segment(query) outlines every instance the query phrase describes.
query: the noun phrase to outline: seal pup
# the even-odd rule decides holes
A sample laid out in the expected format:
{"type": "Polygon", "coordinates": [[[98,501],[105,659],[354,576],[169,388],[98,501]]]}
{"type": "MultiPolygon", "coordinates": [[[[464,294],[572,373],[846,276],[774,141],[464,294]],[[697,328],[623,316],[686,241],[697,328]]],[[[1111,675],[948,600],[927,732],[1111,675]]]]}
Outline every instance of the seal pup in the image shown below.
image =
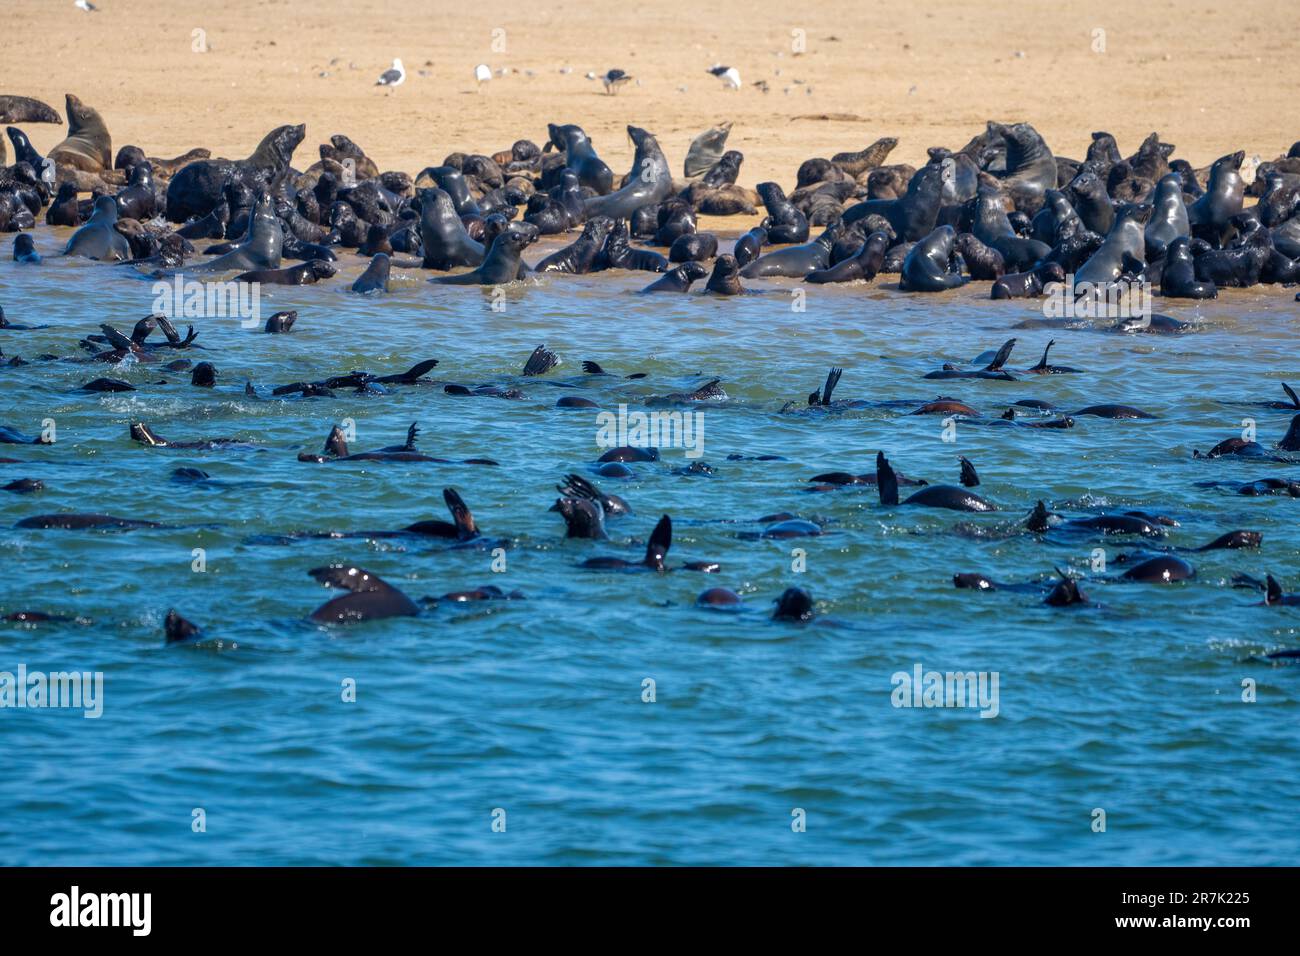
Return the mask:
{"type": "Polygon", "coordinates": [[[336,564],[310,569],[308,575],[328,587],[348,592],[326,602],[309,615],[310,620],[322,623],[351,623],[400,616],[416,616],[419,612],[418,606],[400,591],[367,570],[354,566],[336,564]]]}
{"type": "Polygon", "coordinates": [[[68,241],[64,249],[64,255],[81,257],[104,261],[125,261],[131,258],[130,246],[126,238],[114,228],[118,220],[118,208],[112,196],[100,196],[95,200],[94,211],[86,224],[78,229],[68,241]]]}
{"type": "Polygon", "coordinates": [[[48,155],[57,165],[66,166],[89,173],[100,173],[112,169],[113,161],[111,139],[106,126],[97,111],[81,102],[78,97],[70,93],[65,96],[69,132],[67,137],[49,151],[48,155]]]}

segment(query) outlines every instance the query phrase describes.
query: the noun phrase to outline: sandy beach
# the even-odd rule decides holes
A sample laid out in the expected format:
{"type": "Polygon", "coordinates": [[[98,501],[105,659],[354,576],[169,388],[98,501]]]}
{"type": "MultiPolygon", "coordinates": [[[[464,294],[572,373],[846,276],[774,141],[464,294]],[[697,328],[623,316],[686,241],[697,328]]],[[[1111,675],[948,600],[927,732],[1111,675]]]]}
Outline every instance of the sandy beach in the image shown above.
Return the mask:
{"type": "MultiPolygon", "coordinates": [[[[220,4],[166,0],[106,0],[90,15],[63,0],[5,0],[6,29],[0,37],[0,92],[38,97],[63,111],[63,93],[74,92],[100,111],[112,131],[114,149],[129,143],[166,157],[203,145],[218,155],[242,158],[276,124],[306,122],[308,135],[296,158],[304,169],[331,133],[346,132],[385,169],[418,170],[457,150],[493,152],[524,136],[542,142],[547,121],[580,123],[615,170],[631,165],[632,149],[623,129],[629,121],[656,132],[676,172],[694,135],[723,119],[735,122],[728,146],[745,153],[742,185],[773,179],[790,186],[803,159],[861,148],[883,135],[900,138],[892,160],[921,164],[928,146],[960,147],[990,119],[1033,122],[1059,155],[1080,157],[1092,130],[1107,129],[1127,154],[1153,129],[1197,167],[1236,147],[1270,160],[1300,136],[1288,123],[1300,66],[1291,54],[1300,40],[1300,23],[1267,0],[1247,0],[1230,6],[1088,2],[978,5],[941,0],[914,7],[824,1],[801,9],[719,0],[704,6],[673,0],[647,5],[573,2],[469,6],[415,2],[396,6],[371,0],[229,0],[220,4]],[[636,80],[612,97],[585,74],[618,67],[636,80]],[[409,79],[395,91],[373,85],[395,56],[404,59],[409,79]],[[738,68],[743,86],[731,92],[705,70],[717,62],[738,68]],[[472,75],[477,63],[510,70],[478,91],[472,75]]],[[[41,152],[59,142],[67,128],[31,125],[27,131],[41,152]]]]}

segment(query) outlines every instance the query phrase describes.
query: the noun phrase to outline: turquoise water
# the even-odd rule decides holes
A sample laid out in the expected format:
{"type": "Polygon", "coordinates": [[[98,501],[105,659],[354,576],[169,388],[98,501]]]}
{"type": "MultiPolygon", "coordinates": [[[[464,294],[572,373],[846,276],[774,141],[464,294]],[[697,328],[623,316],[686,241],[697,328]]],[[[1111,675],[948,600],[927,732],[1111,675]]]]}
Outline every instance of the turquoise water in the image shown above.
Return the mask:
{"type": "MultiPolygon", "coordinates": [[[[29,609],[80,617],[80,622],[0,625],[0,669],[103,671],[103,717],[67,710],[0,709],[0,864],[1284,864],[1300,853],[1294,818],[1300,671],[1257,656],[1300,644],[1300,609],[1256,606],[1256,594],[1228,586],[1233,573],[1273,574],[1300,591],[1295,499],[1243,497],[1196,482],[1300,475],[1300,466],[1191,458],[1256,418],[1261,442],[1276,442],[1292,416],[1244,403],[1282,399],[1281,380],[1295,382],[1296,305],[1282,288],[1157,308],[1200,325],[1181,337],[1056,330],[1052,360],[1084,374],[1001,381],[923,381],[923,373],[1019,337],[1013,368],[1035,364],[1050,333],[1009,329],[1040,305],[988,302],[986,282],[936,296],[904,296],[879,282],[808,290],[805,312],[792,311],[791,281],[751,281],[763,293],[738,299],[632,295],[652,277],[628,273],[542,279],[510,289],[499,313],[480,289],[430,287],[417,270],[403,271],[390,297],[366,300],[343,292],[364,263],[345,253],[341,277],[313,287],[263,290],[262,311],[299,310],[293,335],[268,336],[221,318],[194,322],[220,377],[215,390],[191,388],[188,373],[61,361],[0,368],[0,423],[34,435],[55,418],[55,446],[0,446],[0,483],[27,476],[46,482],[40,495],[0,494],[0,614],[29,609]],[[718,375],[729,398],[704,406],[707,477],[674,473],[690,461],[676,448],[626,481],[596,480],[630,501],[635,514],[609,519],[610,542],[565,541],[553,485],[597,458],[595,412],[555,408],[559,395],[582,394],[609,408],[691,388],[718,375]],[[1139,507],[1178,519],[1165,544],[1195,547],[1232,528],[1262,530],[1262,549],[1191,554],[1196,580],[1168,586],[1116,583],[1114,562],[1134,541],[1017,532],[1038,497],[1070,516],[1139,507]],[[361,565],[415,598],[492,584],[527,595],[343,627],[315,626],[305,617],[331,595],[305,572],[336,560],[361,565]],[[870,471],[879,448],[906,474],[955,483],[957,454],[972,459],[1000,512],[984,515],[880,506],[871,487],[809,494],[807,478],[829,470],[870,471]],[[285,400],[244,396],[246,376],[260,388],[362,368],[385,375],[437,357],[434,382],[519,384],[524,400],[449,397],[436,385],[394,386],[387,395],[285,400]],[[955,444],[943,441],[941,419],[904,413],[942,393],[995,416],[1016,399],[1043,398],[1068,411],[1105,401],[1135,404],[1159,417],[1149,422],[1080,418],[1072,431],[958,425],[955,444]],[[446,516],[441,489],[459,489],[487,536],[508,538],[505,572],[494,572],[490,550],[395,538],[275,539],[290,532],[380,530],[446,516]],[[924,670],[998,672],[999,710],[893,708],[891,674],[924,670]],[[401,443],[410,422],[421,422],[421,449],[448,458],[493,457],[500,465],[297,462],[346,417],[356,422],[356,451],[401,443]],[[594,553],[637,557],[662,513],[675,520],[670,565],[715,558],[721,573],[622,574],[576,567],[594,553]],[[1048,581],[1055,564],[1080,573],[1090,606],[1053,610],[1034,593],[955,590],[953,572],[982,571],[1003,582],[1048,581]],[[167,527],[114,533],[15,529],[23,516],[65,510],[144,518],[167,527]],[[866,407],[820,418],[778,413],[819,386],[832,363],[846,368],[835,398],[866,400],[866,407]],[[739,538],[776,510],[822,522],[821,538],[776,541],[739,538]],[[202,451],[140,447],[127,434],[134,420],[175,441],[238,436],[253,447],[202,451]],[[813,592],[819,619],[804,625],[769,621],[772,599],[792,584],[813,592]],[[165,648],[161,621],[170,607],[205,629],[202,644],[165,648]],[[746,598],[736,614],[695,608],[695,596],[709,586],[730,586],[746,598]],[[545,379],[516,379],[528,354],[543,341],[563,360],[545,379]],[[102,374],[131,380],[139,392],[85,394],[77,386],[102,374]],[[215,480],[195,487],[168,479],[178,466],[202,467],[215,480]],[[584,358],[619,375],[648,372],[641,381],[583,375],[584,358]],[[1104,547],[1111,569],[1091,570],[1093,548],[1104,547]],[[792,572],[792,548],[806,549],[806,572],[792,572]],[[207,571],[191,571],[193,548],[206,549],[207,571]],[[1242,702],[1242,680],[1257,682],[1257,702],[1242,702]],[[1106,832],[1093,832],[1094,809],[1106,810],[1106,832]]],[[[0,334],[5,355],[82,357],[76,341],[109,320],[125,331],[152,308],[151,284],[114,267],[52,258],[39,268],[13,264],[5,241],[0,296],[9,319],[51,328],[0,334]]],[[[68,231],[40,228],[37,248],[53,254],[68,231]]]]}

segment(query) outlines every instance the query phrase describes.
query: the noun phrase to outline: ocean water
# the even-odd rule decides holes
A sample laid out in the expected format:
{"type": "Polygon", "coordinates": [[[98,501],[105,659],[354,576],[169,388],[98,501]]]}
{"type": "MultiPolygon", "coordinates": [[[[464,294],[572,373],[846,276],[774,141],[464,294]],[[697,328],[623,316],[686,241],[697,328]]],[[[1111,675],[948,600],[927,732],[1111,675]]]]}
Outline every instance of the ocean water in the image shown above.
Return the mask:
{"type": "MultiPolygon", "coordinates": [[[[628,273],[540,279],[508,289],[500,312],[482,289],[431,287],[418,270],[398,270],[392,295],[371,300],[344,291],[364,262],[345,253],[341,277],[308,288],[264,288],[261,313],[298,309],[295,332],[273,337],[221,317],[194,320],[203,350],[178,353],[219,367],[211,391],[153,365],[88,365],[76,342],[106,320],[124,331],[153,308],[151,283],[119,267],[52,258],[36,268],[14,264],[4,243],[0,298],[10,320],[50,328],[0,332],[0,348],[33,364],[0,368],[0,423],[35,435],[54,418],[54,446],[0,446],[0,483],[33,476],[48,486],[39,495],[0,494],[0,614],[29,609],[78,617],[76,622],[0,625],[0,671],[102,671],[102,717],[55,709],[0,709],[0,864],[801,864],[1294,864],[1300,855],[1295,815],[1300,669],[1262,660],[1264,652],[1300,645],[1300,609],[1265,607],[1229,579],[1270,572],[1300,591],[1298,502],[1286,497],[1245,497],[1196,483],[1300,475],[1300,466],[1192,458],[1253,420],[1265,445],[1283,435],[1292,414],[1249,404],[1282,399],[1281,381],[1296,382],[1297,305],[1288,289],[1228,294],[1215,303],[1155,303],[1198,328],[1180,336],[1010,329],[1042,304],[989,302],[986,282],[936,296],[900,295],[891,282],[808,288],[801,312],[787,280],[750,281],[759,294],[736,299],[634,295],[652,276],[628,273]],[[565,541],[554,485],[566,472],[589,474],[599,453],[595,412],[554,407],[565,393],[645,410],[647,397],[688,390],[719,376],[728,399],[701,405],[708,476],[678,474],[692,459],[673,447],[628,480],[596,479],[635,509],[608,522],[609,542],[565,541]],[[1197,578],[1173,586],[1117,582],[1120,557],[1141,541],[1020,530],[1038,498],[1067,516],[1142,508],[1179,521],[1159,546],[1196,547],[1233,528],[1263,531],[1262,549],[1190,554],[1197,578]],[[439,606],[418,616],[329,628],[305,618],[332,595],[306,572],[331,561],[361,565],[416,599],[494,583],[526,599],[439,606]],[[810,493],[808,478],[826,470],[871,471],[878,448],[905,474],[955,483],[958,454],[972,459],[998,512],[980,515],[880,504],[871,486],[810,493]],[[994,418],[1017,399],[1042,398],[1067,411],[1107,401],[1137,405],[1158,417],[1144,422],[1081,417],[1070,431],[959,424],[946,442],[940,417],[905,414],[936,395],[956,396],[994,418]],[[386,530],[445,515],[442,488],[458,488],[488,538],[506,538],[505,571],[493,570],[493,551],[411,538],[285,538],[293,532],[386,530]],[[893,707],[894,673],[922,670],[998,673],[998,709],[893,707]],[[454,459],[488,456],[500,465],[298,462],[346,418],[355,423],[355,451],[399,444],[415,420],[424,452],[454,459]],[[271,386],[359,369],[386,374],[437,357],[431,384],[392,387],[386,396],[270,399],[271,386]],[[1016,335],[1012,368],[1032,366],[1053,336],[1052,360],[1083,373],[991,381],[924,381],[944,361],[966,362],[1016,335]],[[577,567],[595,553],[638,558],[660,514],[675,522],[669,565],[713,558],[721,572],[618,573],[577,567]],[[953,572],[981,571],[1004,583],[1049,582],[1057,565],[1081,576],[1088,606],[1050,609],[1036,592],[956,590],[953,572]],[[25,515],[87,510],[156,521],[165,527],[112,533],[16,529],[25,515]],[[831,364],[845,367],[836,397],[870,403],[838,415],[780,414],[821,384],[831,364]],[[758,516],[788,510],[825,526],[816,539],[751,540],[758,516]],[[137,446],[127,433],[134,420],[177,442],[234,435],[251,447],[198,451],[137,446]],[[772,599],[795,584],[815,595],[818,619],[805,625],[770,621],[772,599]],[[164,647],[162,621],[171,607],[205,630],[201,644],[164,647]],[[445,395],[446,382],[517,384],[523,400],[445,395]],[[740,591],[745,607],[732,613],[696,608],[696,594],[713,585],[740,591]],[[542,379],[517,378],[528,353],[545,342],[563,363],[542,379]],[[138,392],[84,393],[78,386],[102,374],[131,380],[138,392]],[[191,486],[170,479],[176,467],[201,467],[213,481],[191,486]],[[598,360],[613,376],[584,375],[581,361],[598,360]]],[[[39,228],[38,249],[54,254],[68,231],[39,228]]]]}

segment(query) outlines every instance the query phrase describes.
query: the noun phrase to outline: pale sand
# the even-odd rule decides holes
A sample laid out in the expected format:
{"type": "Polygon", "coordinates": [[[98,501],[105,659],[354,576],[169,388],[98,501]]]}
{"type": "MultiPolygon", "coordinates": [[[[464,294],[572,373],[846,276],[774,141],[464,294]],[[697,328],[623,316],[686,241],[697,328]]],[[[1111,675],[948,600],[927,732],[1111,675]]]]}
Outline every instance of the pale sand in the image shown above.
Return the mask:
{"type": "MultiPolygon", "coordinates": [[[[1300,19],[1289,2],[1040,2],[1013,4],[946,0],[905,3],[673,0],[518,4],[358,0],[102,0],[102,11],[86,15],[69,0],[3,0],[0,10],[0,93],[36,96],[63,111],[63,93],[72,91],[103,114],[117,147],[135,143],[152,155],[173,156],[199,145],[234,159],[248,155],[266,131],[284,122],[308,124],[295,164],[305,169],[331,133],[346,132],[384,168],[415,172],[454,151],[497,152],[523,136],[543,143],[547,121],[580,123],[618,174],[630,167],[632,151],[623,128],[630,122],[656,133],[677,175],[691,138],[723,118],[735,121],[728,147],[743,151],[742,185],[773,178],[791,189],[801,160],[863,147],[884,134],[901,140],[891,160],[920,164],[932,144],[960,148],[991,119],[1032,122],[1058,154],[1081,158],[1092,130],[1109,130],[1128,154],[1154,129],[1197,167],[1239,147],[1270,160],[1300,138],[1293,107],[1300,84],[1300,19]],[[620,66],[641,81],[610,97],[583,74],[620,66]],[[372,85],[394,56],[403,58],[409,79],[393,92],[372,85]],[[716,61],[739,68],[745,86],[731,93],[704,71],[716,61]],[[471,74],[479,62],[517,70],[477,91],[471,74]],[[193,53],[193,30],[205,30],[209,52],[193,53]],[[806,54],[792,54],[793,30],[804,30],[806,54]],[[505,53],[491,50],[495,28],[505,29],[505,53]],[[1105,31],[1105,53],[1093,52],[1095,28],[1105,31]],[[761,78],[771,85],[767,95],[750,85],[761,78]]],[[[42,153],[62,138],[67,127],[25,126],[42,153]]]]}

